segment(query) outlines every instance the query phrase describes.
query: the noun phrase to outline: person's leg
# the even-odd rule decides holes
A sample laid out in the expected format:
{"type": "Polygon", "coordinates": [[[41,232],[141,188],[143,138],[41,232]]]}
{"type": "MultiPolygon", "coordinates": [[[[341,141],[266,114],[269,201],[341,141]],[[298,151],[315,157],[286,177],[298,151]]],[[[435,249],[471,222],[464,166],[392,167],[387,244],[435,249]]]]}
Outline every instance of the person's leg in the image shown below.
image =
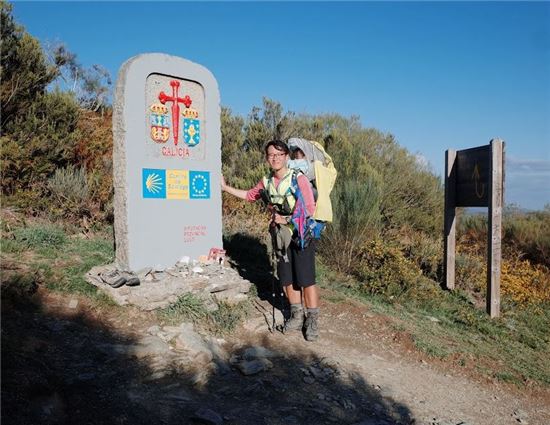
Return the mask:
{"type": "Polygon", "coordinates": [[[304,298],[304,304],[306,308],[306,319],[304,323],[305,333],[306,340],[311,341],[317,340],[319,336],[318,328],[319,306],[319,290],[315,283],[315,242],[312,242],[307,248],[297,253],[296,262],[296,283],[302,287],[304,298]]]}
{"type": "Polygon", "coordinates": [[[302,301],[301,299],[302,295],[300,290],[295,288],[292,284],[288,284],[283,287],[283,290],[287,299],[291,305],[298,304],[302,305],[302,301]]]}
{"type": "Polygon", "coordinates": [[[283,286],[283,290],[290,305],[290,316],[283,326],[283,332],[285,333],[290,331],[301,330],[304,322],[304,310],[302,304],[302,294],[300,288],[294,285],[294,276],[292,264],[292,254],[289,249],[287,256],[288,262],[283,262],[278,264],[278,271],[279,277],[283,286]]]}
{"type": "Polygon", "coordinates": [[[303,287],[304,299],[304,304],[306,308],[306,309],[313,308],[318,308],[319,306],[319,291],[317,285],[313,284],[304,288],[303,287]]]}
{"type": "Polygon", "coordinates": [[[301,299],[301,291],[291,284],[285,286],[284,290],[290,305],[290,315],[289,319],[285,323],[283,329],[284,333],[291,331],[300,330],[303,328],[304,320],[304,310],[301,299]]]}

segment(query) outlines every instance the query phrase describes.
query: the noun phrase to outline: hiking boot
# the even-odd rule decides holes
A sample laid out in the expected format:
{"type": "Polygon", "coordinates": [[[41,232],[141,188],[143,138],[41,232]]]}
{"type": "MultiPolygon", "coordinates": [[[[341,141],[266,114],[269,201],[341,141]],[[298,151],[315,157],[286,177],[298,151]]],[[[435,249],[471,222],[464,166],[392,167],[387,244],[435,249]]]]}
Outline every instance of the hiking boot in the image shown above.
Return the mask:
{"type": "Polygon", "coordinates": [[[283,329],[283,333],[287,333],[287,332],[300,330],[303,328],[304,320],[304,312],[303,308],[291,308],[291,315],[289,319],[285,323],[283,329]]]}
{"type": "Polygon", "coordinates": [[[100,276],[101,280],[110,286],[114,288],[118,288],[125,284],[127,280],[125,277],[121,276],[119,272],[116,270],[111,270],[113,271],[109,271],[101,273],[100,276]]]}
{"type": "Polygon", "coordinates": [[[127,272],[123,272],[122,275],[126,280],[125,285],[128,286],[139,286],[140,284],[140,280],[135,274],[127,272]]]}
{"type": "Polygon", "coordinates": [[[319,338],[318,323],[318,318],[319,314],[310,312],[307,316],[305,322],[305,337],[307,341],[315,341],[319,338]]]}

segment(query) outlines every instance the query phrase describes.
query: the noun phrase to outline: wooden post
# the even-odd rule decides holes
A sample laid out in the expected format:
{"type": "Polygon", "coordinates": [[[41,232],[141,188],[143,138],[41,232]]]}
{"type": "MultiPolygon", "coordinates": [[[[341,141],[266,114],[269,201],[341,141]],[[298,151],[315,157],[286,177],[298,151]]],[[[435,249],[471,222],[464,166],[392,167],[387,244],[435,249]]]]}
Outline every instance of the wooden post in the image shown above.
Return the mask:
{"type": "Polygon", "coordinates": [[[491,146],[491,154],[489,182],[489,193],[488,242],[487,285],[487,312],[491,318],[500,316],[500,286],[501,264],[501,245],[502,223],[503,189],[503,141],[498,139],[493,139],[490,144],[491,146]]]}
{"type": "Polygon", "coordinates": [[[445,154],[445,201],[444,224],[444,257],[445,285],[447,289],[452,290],[455,286],[455,258],[456,236],[456,150],[447,150],[445,154]]]}

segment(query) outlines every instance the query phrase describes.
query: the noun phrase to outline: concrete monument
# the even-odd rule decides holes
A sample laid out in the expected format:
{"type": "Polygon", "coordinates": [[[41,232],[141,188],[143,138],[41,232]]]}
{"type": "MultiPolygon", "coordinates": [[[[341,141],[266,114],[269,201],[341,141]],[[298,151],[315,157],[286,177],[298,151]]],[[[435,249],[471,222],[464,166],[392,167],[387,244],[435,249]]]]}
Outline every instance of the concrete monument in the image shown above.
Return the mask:
{"type": "Polygon", "coordinates": [[[123,270],[136,271],[145,267],[168,268],[186,256],[193,260],[208,255],[212,248],[222,248],[222,224],[220,183],[221,165],[220,99],[216,80],[210,72],[202,66],[181,58],[162,54],[142,54],[130,59],[123,64],[119,72],[114,101],[113,126],[114,146],[113,150],[116,259],[117,267],[123,270]]]}

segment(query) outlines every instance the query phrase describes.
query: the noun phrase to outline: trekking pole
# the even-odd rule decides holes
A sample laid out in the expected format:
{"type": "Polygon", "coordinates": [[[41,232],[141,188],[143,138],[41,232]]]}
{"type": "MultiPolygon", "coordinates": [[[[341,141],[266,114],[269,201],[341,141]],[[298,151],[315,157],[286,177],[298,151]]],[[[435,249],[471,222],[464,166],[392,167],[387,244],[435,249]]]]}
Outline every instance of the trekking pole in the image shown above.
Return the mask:
{"type": "MultiPolygon", "coordinates": [[[[285,297],[282,286],[279,281],[279,286],[280,287],[276,288],[276,282],[275,273],[273,273],[272,280],[272,305],[273,323],[272,327],[275,331],[277,328],[275,314],[275,303],[276,303],[275,299],[277,295],[276,293],[276,289],[280,290],[279,291],[279,300],[280,310],[283,317],[283,323],[280,328],[281,332],[284,327],[285,322],[284,303],[285,297]]],[[[276,262],[274,262],[275,266],[276,268],[276,262]]]]}
{"type": "Polygon", "coordinates": [[[273,330],[277,329],[275,315],[275,306],[276,288],[279,292],[279,303],[281,314],[283,318],[283,322],[279,330],[281,331],[284,327],[285,323],[285,308],[284,304],[285,298],[283,287],[279,279],[276,279],[275,275],[277,270],[277,260],[278,260],[276,251],[274,249],[273,262],[272,290],[272,296],[273,318],[273,330]],[[276,280],[279,280],[277,289],[276,286],[276,280]]]}
{"type": "MultiPolygon", "coordinates": [[[[276,274],[277,261],[276,242],[273,233],[270,228],[270,233],[272,244],[272,256],[271,260],[272,266],[272,275],[271,279],[272,283],[272,333],[276,329],[275,306],[275,299],[276,295],[275,288],[276,282],[275,284],[276,274]]],[[[272,220],[269,226],[272,226],[275,215],[275,211],[271,210],[272,216],[272,220]]]]}
{"type": "Polygon", "coordinates": [[[272,328],[272,334],[276,327],[275,308],[275,295],[276,297],[275,290],[275,276],[273,272],[272,275],[272,321],[272,325],[271,330],[272,328]]]}
{"type": "Polygon", "coordinates": [[[280,308],[281,313],[283,317],[283,323],[280,330],[283,331],[286,320],[285,319],[284,306],[285,296],[284,294],[282,285],[280,284],[280,308]]]}
{"type": "Polygon", "coordinates": [[[274,223],[275,215],[276,211],[271,208],[272,218],[270,225],[270,231],[272,246],[272,258],[271,256],[272,267],[272,329],[275,330],[277,329],[275,313],[275,307],[277,294],[275,290],[279,290],[280,306],[280,310],[283,317],[283,327],[284,325],[284,307],[283,302],[284,298],[284,294],[282,290],[282,286],[276,288],[276,281],[277,268],[278,260],[277,243],[274,228],[275,226],[279,226],[274,223]]]}

